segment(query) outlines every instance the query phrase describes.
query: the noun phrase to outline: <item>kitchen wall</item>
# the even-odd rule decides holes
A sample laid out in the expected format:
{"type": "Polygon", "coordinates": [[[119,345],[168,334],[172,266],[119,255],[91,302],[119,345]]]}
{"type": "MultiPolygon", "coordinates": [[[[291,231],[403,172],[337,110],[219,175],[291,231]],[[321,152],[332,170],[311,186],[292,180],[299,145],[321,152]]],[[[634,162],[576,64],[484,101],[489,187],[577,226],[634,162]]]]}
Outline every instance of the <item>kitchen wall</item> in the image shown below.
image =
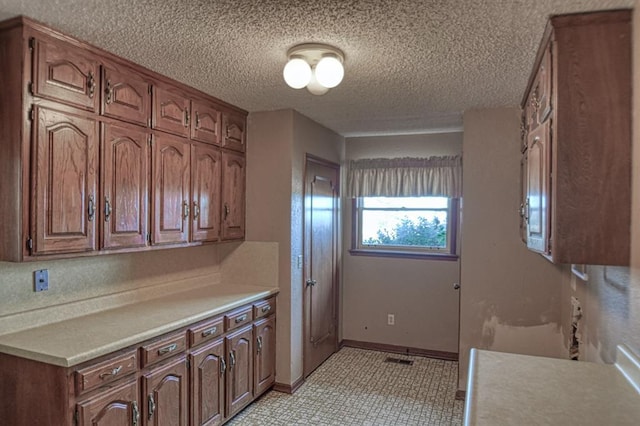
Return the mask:
{"type": "MultiPolygon", "coordinates": [[[[580,339],[580,360],[610,363],[615,361],[616,345],[627,344],[636,354],[640,355],[640,94],[636,92],[633,101],[633,131],[632,184],[631,267],[587,266],[588,280],[584,282],[568,272],[563,276],[562,297],[563,345],[567,352],[571,335],[571,296],[578,298],[582,308],[582,317],[578,322],[578,331],[580,339]]],[[[640,87],[640,1],[636,1],[636,6],[633,19],[633,87],[640,87]]]]}
{"type": "Polygon", "coordinates": [[[292,110],[251,113],[249,117],[248,132],[249,148],[247,154],[247,239],[259,241],[275,241],[279,243],[279,287],[277,333],[277,383],[290,385],[301,379],[303,372],[303,284],[302,269],[297,267],[297,256],[303,255],[303,190],[305,154],[308,153],[340,164],[343,157],[344,139],[332,131],[292,110]]]}
{"type": "Polygon", "coordinates": [[[526,248],[520,239],[518,210],[520,202],[520,110],[516,107],[472,110],[464,112],[462,233],[461,246],[460,337],[459,389],[465,389],[470,347],[552,357],[567,357],[562,345],[561,318],[561,305],[562,281],[567,267],[556,266],[526,248]]]}
{"type": "MultiPolygon", "coordinates": [[[[459,293],[453,289],[453,283],[459,282],[459,261],[445,261],[354,256],[347,253],[351,246],[352,200],[345,198],[343,220],[344,225],[343,242],[343,296],[342,317],[343,339],[454,353],[458,353],[458,315],[459,293]],[[387,313],[394,313],[396,325],[387,326],[387,313]]],[[[452,133],[346,138],[345,161],[365,158],[426,157],[430,156],[457,155],[462,154],[462,132],[452,133]]]]}

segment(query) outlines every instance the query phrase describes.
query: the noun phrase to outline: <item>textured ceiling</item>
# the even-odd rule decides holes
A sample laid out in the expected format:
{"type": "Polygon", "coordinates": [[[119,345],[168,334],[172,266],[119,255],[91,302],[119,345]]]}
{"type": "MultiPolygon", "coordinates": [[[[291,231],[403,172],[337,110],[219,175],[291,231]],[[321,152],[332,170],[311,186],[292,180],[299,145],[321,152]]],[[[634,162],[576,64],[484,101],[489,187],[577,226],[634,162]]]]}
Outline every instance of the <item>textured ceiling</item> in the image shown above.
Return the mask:
{"type": "Polygon", "coordinates": [[[633,6],[635,0],[411,0],[307,0],[260,1],[254,0],[0,0],[0,20],[23,14],[33,18],[250,111],[292,108],[343,135],[414,133],[461,128],[462,111],[471,108],[517,105],[521,98],[548,15],[552,14],[633,6]],[[281,77],[287,49],[302,42],[323,42],[337,46],[345,52],[345,77],[341,85],[322,96],[288,88],[281,77]]]}

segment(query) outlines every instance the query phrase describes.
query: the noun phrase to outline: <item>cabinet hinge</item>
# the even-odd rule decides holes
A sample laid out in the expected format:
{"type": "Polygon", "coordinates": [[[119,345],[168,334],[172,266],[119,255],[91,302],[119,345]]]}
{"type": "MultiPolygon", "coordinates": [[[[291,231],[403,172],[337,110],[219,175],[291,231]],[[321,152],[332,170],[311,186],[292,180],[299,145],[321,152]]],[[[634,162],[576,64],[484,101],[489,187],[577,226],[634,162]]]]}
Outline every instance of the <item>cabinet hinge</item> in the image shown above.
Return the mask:
{"type": "Polygon", "coordinates": [[[33,95],[34,93],[33,87],[33,83],[32,82],[28,82],[27,87],[27,91],[28,89],[29,94],[33,95]]]}
{"type": "Polygon", "coordinates": [[[148,85],[148,94],[152,94],[152,86],[150,85],[148,85]]]}
{"type": "Polygon", "coordinates": [[[32,106],[29,111],[29,119],[32,121],[36,120],[35,119],[35,110],[32,106]]]}
{"type": "Polygon", "coordinates": [[[31,50],[35,49],[35,39],[34,37],[30,37],[29,40],[28,45],[29,43],[29,49],[31,50]]]}
{"type": "Polygon", "coordinates": [[[150,243],[151,243],[151,234],[149,233],[147,233],[146,238],[147,238],[147,242],[150,243]]]}
{"type": "Polygon", "coordinates": [[[190,362],[190,359],[188,358],[186,358],[186,362],[187,368],[189,371],[191,366],[190,362]]]}
{"type": "Polygon", "coordinates": [[[77,409],[74,413],[73,422],[75,426],[78,426],[79,422],[79,413],[77,409]]]}
{"type": "Polygon", "coordinates": [[[147,122],[147,126],[150,127],[152,126],[152,122],[151,118],[148,118],[147,122]]]}
{"type": "Polygon", "coordinates": [[[30,237],[29,237],[26,242],[27,249],[30,251],[33,250],[33,239],[30,237]]]}
{"type": "Polygon", "coordinates": [[[152,144],[152,137],[150,134],[148,137],[148,143],[150,147],[152,144]]]}

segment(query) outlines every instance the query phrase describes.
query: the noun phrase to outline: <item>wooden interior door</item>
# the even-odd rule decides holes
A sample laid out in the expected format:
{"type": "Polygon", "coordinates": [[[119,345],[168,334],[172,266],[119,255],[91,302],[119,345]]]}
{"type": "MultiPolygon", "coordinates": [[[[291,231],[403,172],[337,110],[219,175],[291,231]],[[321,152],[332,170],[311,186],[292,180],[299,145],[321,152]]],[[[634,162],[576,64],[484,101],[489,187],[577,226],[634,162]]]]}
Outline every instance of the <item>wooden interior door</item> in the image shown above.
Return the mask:
{"type": "Polygon", "coordinates": [[[77,424],[80,426],[118,426],[125,425],[140,424],[140,413],[137,401],[138,397],[138,390],[137,379],[101,393],[77,405],[78,419],[77,424]]]}
{"type": "Polygon", "coordinates": [[[224,339],[220,339],[192,353],[191,371],[192,426],[212,426],[221,424],[225,418],[224,414],[225,394],[225,374],[227,368],[225,358],[224,339]]]}
{"type": "Polygon", "coordinates": [[[313,371],[337,350],[337,309],[336,304],[337,288],[338,222],[339,165],[307,157],[306,166],[304,204],[305,208],[304,223],[305,234],[304,333],[304,377],[308,376],[313,371]]]}
{"type": "Polygon", "coordinates": [[[226,337],[226,346],[228,354],[227,371],[227,416],[230,417],[238,412],[253,400],[253,330],[251,325],[226,337]]]}
{"type": "Polygon", "coordinates": [[[32,254],[46,254],[91,251],[96,249],[97,196],[98,138],[98,125],[95,120],[71,115],[42,108],[36,107],[36,120],[34,124],[35,152],[34,182],[36,195],[32,213],[35,238],[32,254]]]}
{"type": "Polygon", "coordinates": [[[102,155],[102,182],[103,190],[101,203],[103,230],[102,248],[142,247],[147,244],[148,221],[147,216],[149,147],[148,142],[150,136],[145,132],[133,127],[123,127],[105,124],[103,128],[102,155]]]}
{"type": "Polygon", "coordinates": [[[245,230],[245,160],[244,155],[227,152],[222,152],[222,240],[239,239],[244,238],[245,230]]]}
{"type": "Polygon", "coordinates": [[[158,135],[154,137],[152,162],[154,169],[152,185],[153,191],[153,210],[152,217],[153,223],[152,244],[180,243],[187,242],[189,238],[190,210],[190,178],[189,173],[190,155],[189,144],[184,140],[166,135],[158,135]]]}
{"type": "Polygon", "coordinates": [[[191,171],[192,193],[192,241],[217,241],[220,237],[221,177],[221,154],[218,148],[198,143],[194,143],[191,148],[191,171]]]}
{"type": "Polygon", "coordinates": [[[188,426],[188,379],[186,361],[186,357],[181,357],[173,362],[156,368],[144,375],[142,381],[143,401],[143,424],[157,426],[165,425],[178,426],[188,426]]]}
{"type": "Polygon", "coordinates": [[[550,184],[549,180],[551,140],[550,129],[550,120],[547,121],[530,132],[528,136],[529,140],[527,174],[527,197],[525,209],[525,213],[527,220],[527,246],[532,250],[544,253],[549,253],[549,240],[550,192],[550,184]]]}
{"type": "Polygon", "coordinates": [[[255,333],[256,355],[254,370],[254,389],[256,397],[271,387],[275,382],[276,329],[275,326],[275,317],[273,317],[257,322],[254,326],[255,333]]]}

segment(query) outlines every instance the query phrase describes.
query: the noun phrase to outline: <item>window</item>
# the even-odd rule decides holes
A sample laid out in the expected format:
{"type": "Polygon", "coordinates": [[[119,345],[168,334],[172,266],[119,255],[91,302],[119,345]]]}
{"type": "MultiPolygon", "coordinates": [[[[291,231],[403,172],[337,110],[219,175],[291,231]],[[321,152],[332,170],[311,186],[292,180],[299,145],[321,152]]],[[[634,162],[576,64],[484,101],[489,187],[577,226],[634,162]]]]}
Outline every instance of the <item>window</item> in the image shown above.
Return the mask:
{"type": "Polygon", "coordinates": [[[352,254],[360,255],[406,257],[428,257],[449,260],[457,259],[455,252],[457,205],[457,200],[444,197],[361,197],[354,200],[353,233],[352,254]]]}

